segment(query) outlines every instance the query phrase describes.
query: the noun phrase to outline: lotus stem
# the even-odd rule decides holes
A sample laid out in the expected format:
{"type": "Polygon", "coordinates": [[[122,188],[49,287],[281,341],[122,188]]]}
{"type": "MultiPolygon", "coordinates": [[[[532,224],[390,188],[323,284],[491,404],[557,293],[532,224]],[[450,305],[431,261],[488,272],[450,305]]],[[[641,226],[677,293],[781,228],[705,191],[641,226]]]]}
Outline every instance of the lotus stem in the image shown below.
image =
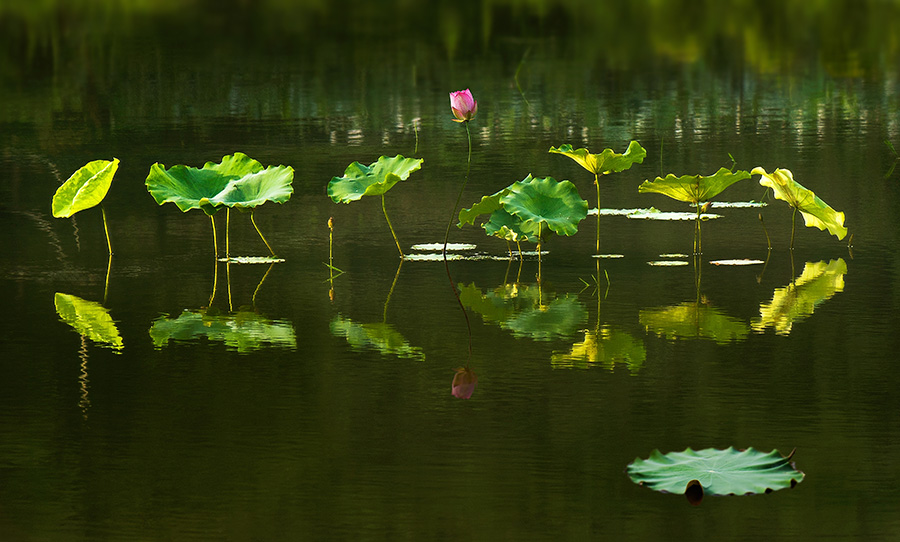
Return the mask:
{"type": "Polygon", "coordinates": [[[256,303],[255,300],[260,289],[263,283],[276,263],[272,262],[269,266],[267,270],[258,284],[252,296],[251,301],[252,306],[255,308],[256,303]]]}
{"type": "Polygon", "coordinates": [[[541,282],[542,260],[541,256],[542,242],[541,244],[542,224],[544,222],[539,222],[539,232],[538,236],[537,249],[539,262],[539,266],[537,279],[539,284],[541,282]]]}
{"type": "Polygon", "coordinates": [[[108,246],[108,249],[110,256],[113,254],[113,250],[112,250],[110,238],[108,230],[106,215],[104,206],[100,204],[103,221],[105,234],[108,246]]]}
{"type": "Polygon", "coordinates": [[[214,245],[214,256],[217,261],[218,258],[218,253],[217,240],[215,224],[213,215],[209,215],[210,217],[212,228],[213,237],[214,245]]]}
{"type": "Polygon", "coordinates": [[[329,280],[333,281],[333,274],[334,270],[333,263],[333,217],[329,217],[328,221],[329,235],[329,280]]]}
{"type": "Polygon", "coordinates": [[[597,193],[597,213],[596,236],[596,254],[600,254],[600,194],[599,175],[595,172],[595,178],[594,182],[596,187],[597,193]]]}
{"type": "Polygon", "coordinates": [[[794,248],[795,224],[795,220],[797,209],[795,206],[792,215],[792,222],[791,239],[790,248],[792,252],[794,248]]]}
{"type": "Polygon", "coordinates": [[[383,323],[386,323],[387,319],[387,312],[389,303],[400,274],[400,271],[402,266],[403,260],[401,259],[396,272],[391,286],[383,308],[383,323]]]}
{"type": "Polygon", "coordinates": [[[769,235],[767,231],[767,229],[764,223],[762,214],[760,213],[758,216],[763,228],[767,241],[767,248],[770,252],[772,249],[772,247],[769,235]]]}
{"type": "Polygon", "coordinates": [[[230,259],[230,207],[226,209],[226,259],[230,259]]]}
{"type": "Polygon", "coordinates": [[[268,242],[265,238],[256,224],[253,210],[250,214],[251,221],[258,234],[265,244],[270,251],[271,256],[275,257],[275,254],[268,242]]]}
{"type": "Polygon", "coordinates": [[[230,270],[231,262],[226,260],[226,275],[227,289],[229,308],[229,313],[233,312],[232,293],[231,289],[231,285],[230,270]]]}
{"type": "Polygon", "coordinates": [[[111,269],[112,259],[112,254],[110,253],[109,255],[105,281],[103,303],[105,305],[107,301],[108,289],[110,273],[111,269]]]}
{"type": "Polygon", "coordinates": [[[404,257],[401,247],[393,228],[387,213],[385,205],[385,198],[383,193],[382,195],[382,209],[388,225],[396,245],[400,254],[400,258],[403,259],[404,257]]]}
{"type": "Polygon", "coordinates": [[[217,288],[217,271],[218,259],[214,259],[214,280],[212,292],[208,303],[208,307],[212,307],[217,288]]]}

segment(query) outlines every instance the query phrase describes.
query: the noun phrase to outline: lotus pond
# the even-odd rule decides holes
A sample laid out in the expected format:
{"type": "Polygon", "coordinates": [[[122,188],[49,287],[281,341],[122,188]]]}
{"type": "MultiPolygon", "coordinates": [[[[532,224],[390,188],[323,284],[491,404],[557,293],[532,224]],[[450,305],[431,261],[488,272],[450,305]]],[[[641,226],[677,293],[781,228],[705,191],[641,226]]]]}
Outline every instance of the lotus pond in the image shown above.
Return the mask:
{"type": "MultiPolygon", "coordinates": [[[[544,38],[519,30],[472,33],[447,11],[438,36],[326,38],[315,48],[302,38],[217,40],[209,47],[128,26],[102,38],[60,33],[36,23],[3,42],[12,61],[0,77],[0,284],[8,297],[0,325],[0,540],[438,540],[895,539],[900,537],[900,370],[898,344],[900,209],[900,75],[895,48],[870,49],[844,44],[845,55],[805,55],[803,46],[787,39],[781,52],[762,50],[747,28],[745,50],[719,57],[708,51],[734,35],[687,34],[684,43],[657,42],[647,56],[597,50],[555,29],[566,10],[548,1],[551,13],[510,19],[541,22],[544,38]],[[90,176],[114,172],[101,204],[60,209],[52,197],[70,176],[92,162],[90,176]],[[451,112],[448,93],[470,88],[478,112],[451,112]],[[820,197],[786,204],[778,194],[805,194],[784,179],[790,178],[820,197]],[[207,192],[169,194],[201,176],[207,192]],[[770,469],[746,486],[734,471],[770,469]],[[591,155],[619,164],[592,171],[591,155]],[[822,227],[807,227],[806,211],[816,212],[822,227]]],[[[649,34],[664,34],[665,17],[648,22],[649,34]]],[[[836,13],[810,27],[826,34],[836,13]]]]}

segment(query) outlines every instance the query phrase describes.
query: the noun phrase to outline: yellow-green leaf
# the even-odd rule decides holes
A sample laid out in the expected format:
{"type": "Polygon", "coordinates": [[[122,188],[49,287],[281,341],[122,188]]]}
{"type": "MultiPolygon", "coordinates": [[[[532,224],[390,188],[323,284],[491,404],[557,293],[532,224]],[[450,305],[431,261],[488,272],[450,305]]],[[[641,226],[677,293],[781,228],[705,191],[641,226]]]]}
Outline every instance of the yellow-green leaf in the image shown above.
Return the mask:
{"type": "Polygon", "coordinates": [[[118,351],[123,348],[123,340],[107,309],[98,303],[85,300],[76,296],[57,292],[54,299],[56,310],[63,322],[71,326],[81,335],[88,338],[97,344],[108,346],[118,351]]]}
{"type": "Polygon", "coordinates": [[[646,180],[638,187],[639,193],[659,193],[676,200],[697,204],[708,201],[736,182],[749,178],[751,175],[746,171],[741,170],[733,172],[725,168],[720,168],[713,176],[693,175],[685,175],[678,177],[670,173],[664,178],[658,177],[653,181],[646,180]]]}
{"type": "Polygon", "coordinates": [[[647,151],[636,141],[631,141],[625,153],[619,154],[608,148],[597,154],[592,154],[586,148],[574,149],[571,144],[565,144],[557,148],[551,146],[549,152],[567,156],[576,162],[588,171],[597,175],[603,175],[615,172],[620,172],[628,169],[635,163],[642,163],[647,151]]]}
{"type": "Polygon", "coordinates": [[[763,167],[756,167],[750,173],[762,175],[759,184],[772,189],[776,198],[786,202],[797,210],[801,212],[807,227],[815,227],[821,230],[826,230],[840,240],[846,236],[847,229],[844,225],[845,216],[843,212],[837,212],[817,196],[813,192],[794,180],[790,170],[778,168],[773,173],[767,173],[763,167]]]}
{"type": "Polygon", "coordinates": [[[82,210],[93,207],[101,203],[107,194],[119,163],[115,157],[112,161],[106,160],[97,160],[90,162],[78,170],[64,183],[57,190],[52,199],[52,215],[57,218],[67,218],[82,210]]]}

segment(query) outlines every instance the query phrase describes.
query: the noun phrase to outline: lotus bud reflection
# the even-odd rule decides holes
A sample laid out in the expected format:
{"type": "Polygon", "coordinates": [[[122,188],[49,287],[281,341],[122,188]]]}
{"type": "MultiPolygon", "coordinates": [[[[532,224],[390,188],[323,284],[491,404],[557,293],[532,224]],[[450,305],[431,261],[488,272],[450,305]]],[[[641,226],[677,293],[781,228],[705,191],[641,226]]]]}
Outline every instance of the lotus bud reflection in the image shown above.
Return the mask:
{"type": "Polygon", "coordinates": [[[474,99],[470,90],[468,89],[461,91],[451,92],[449,95],[451,108],[455,117],[454,122],[467,122],[473,118],[477,111],[477,101],[474,99]]]}
{"type": "Polygon", "coordinates": [[[477,383],[477,377],[473,371],[467,367],[457,369],[452,382],[452,395],[460,399],[469,399],[473,393],[477,383]]]}

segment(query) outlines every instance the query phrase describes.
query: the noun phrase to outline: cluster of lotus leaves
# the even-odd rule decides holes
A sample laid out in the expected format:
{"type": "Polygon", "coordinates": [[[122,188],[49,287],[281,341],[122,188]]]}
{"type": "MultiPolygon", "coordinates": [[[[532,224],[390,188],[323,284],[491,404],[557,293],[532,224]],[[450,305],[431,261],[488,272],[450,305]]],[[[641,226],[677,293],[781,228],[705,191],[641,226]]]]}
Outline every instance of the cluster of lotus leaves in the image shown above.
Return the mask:
{"type": "Polygon", "coordinates": [[[592,154],[585,148],[574,149],[571,144],[564,144],[558,148],[552,146],[548,152],[566,155],[588,171],[597,175],[601,175],[628,170],[635,163],[642,163],[647,151],[636,141],[631,141],[625,153],[619,154],[608,148],[597,154],[592,154]]]}
{"type": "Polygon", "coordinates": [[[355,161],[346,167],[343,177],[333,177],[327,186],[327,194],[336,203],[348,203],[358,200],[367,195],[383,195],[399,182],[407,179],[410,174],[420,169],[423,159],[406,158],[401,155],[397,155],[393,157],[382,156],[375,162],[367,166],[355,161]]]}
{"type": "Polygon", "coordinates": [[[791,462],[792,454],[787,457],[782,456],[777,450],[767,453],[751,448],[740,450],[730,447],[723,450],[710,448],[696,451],[688,448],[682,452],[671,452],[664,454],[655,449],[647,459],[636,458],[627,468],[626,472],[633,482],[660,492],[684,494],[699,485],[702,489],[701,494],[722,496],[766,493],[792,487],[803,480],[804,473],[796,469],[791,462]]]}
{"type": "Polygon", "coordinates": [[[268,201],[283,203],[289,200],[292,194],[293,169],[289,166],[270,166],[264,168],[262,164],[242,153],[237,152],[233,155],[224,156],[220,163],[207,162],[201,169],[180,164],[167,169],[160,162],[152,165],[146,181],[147,189],[159,205],[172,201],[183,212],[200,208],[208,215],[213,215],[222,207],[237,208],[241,210],[254,208],[268,201]]]}
{"type": "Polygon", "coordinates": [[[487,234],[511,241],[529,241],[540,242],[541,235],[548,231],[561,235],[571,236],[577,233],[577,224],[587,216],[588,203],[580,197],[574,184],[567,180],[557,181],[551,177],[539,178],[529,174],[526,178],[482,199],[470,208],[461,210],[459,214],[459,227],[465,224],[473,224],[478,216],[488,213],[489,217],[482,225],[487,234]]]}
{"type": "Polygon", "coordinates": [[[119,160],[113,157],[113,160],[97,160],[90,162],[78,170],[65,182],[56,191],[52,199],[52,215],[57,218],[67,218],[81,211],[98,205],[106,197],[119,164],[119,160]]]}
{"type": "Polygon", "coordinates": [[[775,198],[786,202],[802,214],[806,226],[826,230],[840,240],[846,236],[848,230],[844,225],[845,216],[843,212],[837,212],[817,196],[813,192],[794,180],[790,170],[780,168],[771,173],[767,173],[763,167],[756,167],[750,173],[761,175],[760,184],[773,190],[775,198]]]}

